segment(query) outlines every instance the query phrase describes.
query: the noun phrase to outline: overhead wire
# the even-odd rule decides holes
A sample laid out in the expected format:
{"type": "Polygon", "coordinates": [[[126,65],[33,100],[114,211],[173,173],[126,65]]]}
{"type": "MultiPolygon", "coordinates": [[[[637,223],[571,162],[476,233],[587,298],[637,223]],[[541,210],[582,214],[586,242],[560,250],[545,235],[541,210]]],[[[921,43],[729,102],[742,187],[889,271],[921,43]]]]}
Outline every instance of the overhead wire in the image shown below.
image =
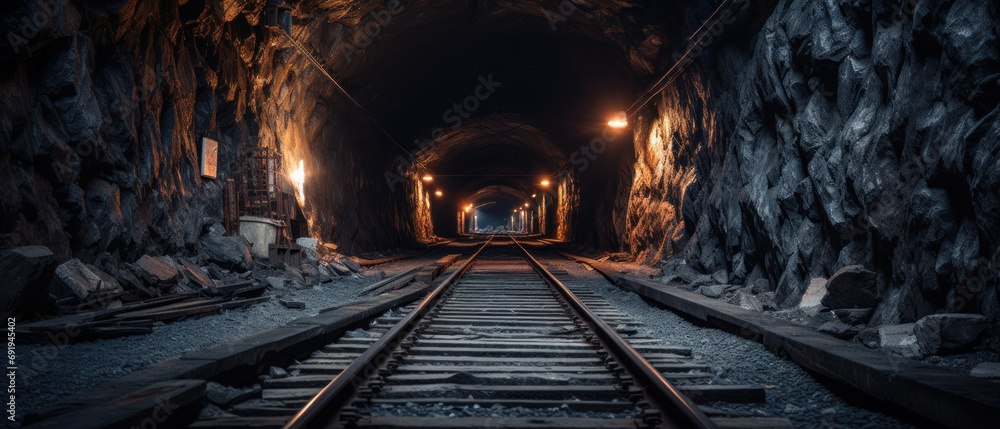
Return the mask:
{"type": "Polygon", "coordinates": [[[632,104],[626,111],[626,117],[631,120],[650,100],[669,86],[680,74],[686,67],[688,57],[694,49],[700,45],[702,41],[707,35],[711,34],[716,25],[724,19],[725,14],[733,9],[733,7],[746,1],[746,0],[737,1],[729,0],[724,0],[716,9],[688,39],[689,41],[700,33],[701,33],[697,40],[693,43],[689,43],[689,47],[679,59],[651,86],[641,95],[632,104]],[[725,12],[717,18],[716,16],[723,7],[726,8],[725,12]],[[702,31],[709,22],[713,22],[706,31],[702,31]]]}
{"type": "Polygon", "coordinates": [[[283,28],[278,26],[278,30],[326,77],[330,80],[339,91],[358,108],[366,114],[380,131],[383,134],[396,146],[408,155],[410,160],[417,165],[422,165],[419,159],[415,157],[412,153],[399,143],[395,139],[381,124],[373,114],[348,93],[312,54],[309,50],[283,28]]]}

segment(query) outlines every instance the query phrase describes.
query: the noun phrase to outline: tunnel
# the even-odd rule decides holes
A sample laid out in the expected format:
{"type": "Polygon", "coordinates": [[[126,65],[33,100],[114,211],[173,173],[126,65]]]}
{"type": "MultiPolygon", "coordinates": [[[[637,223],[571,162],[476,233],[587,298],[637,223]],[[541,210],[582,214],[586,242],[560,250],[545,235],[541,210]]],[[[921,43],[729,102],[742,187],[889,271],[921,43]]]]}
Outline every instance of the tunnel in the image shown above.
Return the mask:
{"type": "Polygon", "coordinates": [[[620,273],[806,325],[847,341],[909,358],[933,359],[912,326],[946,319],[971,338],[948,348],[993,363],[1000,348],[1000,244],[1000,22],[996,4],[986,0],[927,0],[848,2],[817,0],[529,0],[161,0],[12,0],[0,5],[0,227],[0,262],[5,278],[0,305],[12,319],[41,322],[98,301],[101,311],[227,284],[266,286],[270,291],[323,278],[360,277],[366,267],[492,237],[533,240],[600,264],[622,264],[620,273]],[[900,326],[903,344],[886,339],[900,326]]]}

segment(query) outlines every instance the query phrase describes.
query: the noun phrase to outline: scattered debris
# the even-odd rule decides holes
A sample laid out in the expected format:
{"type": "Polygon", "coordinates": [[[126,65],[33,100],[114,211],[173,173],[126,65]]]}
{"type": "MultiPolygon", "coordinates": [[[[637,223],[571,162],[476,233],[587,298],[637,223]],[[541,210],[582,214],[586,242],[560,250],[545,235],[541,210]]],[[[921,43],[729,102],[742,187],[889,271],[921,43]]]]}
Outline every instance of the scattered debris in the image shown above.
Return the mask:
{"type": "Polygon", "coordinates": [[[922,357],[921,351],[918,345],[914,331],[915,323],[909,323],[907,324],[882,326],[878,328],[879,340],[879,347],[883,350],[911,358],[922,357]]]}
{"type": "Polygon", "coordinates": [[[279,299],[279,303],[283,306],[290,309],[305,309],[306,305],[303,301],[293,301],[289,300],[279,299]]]}
{"type": "Polygon", "coordinates": [[[222,385],[215,382],[209,381],[206,386],[205,391],[205,396],[209,402],[223,408],[227,408],[233,404],[245,401],[260,395],[262,390],[260,385],[256,384],[252,387],[236,388],[222,385]]]}
{"type": "Polygon", "coordinates": [[[149,285],[164,289],[168,288],[176,284],[179,274],[171,265],[163,260],[148,255],[144,255],[134,264],[138,271],[136,274],[149,285]]]}
{"type": "Polygon", "coordinates": [[[717,299],[723,296],[725,293],[732,285],[720,284],[715,285],[707,285],[699,287],[696,292],[704,296],[717,299]]]}
{"type": "Polygon", "coordinates": [[[834,320],[821,325],[817,330],[820,332],[842,339],[851,339],[861,332],[861,327],[849,325],[838,320],[834,320]]]}
{"type": "Polygon", "coordinates": [[[269,375],[274,379],[279,379],[288,377],[290,375],[284,369],[276,366],[271,366],[269,370],[269,375]]]}

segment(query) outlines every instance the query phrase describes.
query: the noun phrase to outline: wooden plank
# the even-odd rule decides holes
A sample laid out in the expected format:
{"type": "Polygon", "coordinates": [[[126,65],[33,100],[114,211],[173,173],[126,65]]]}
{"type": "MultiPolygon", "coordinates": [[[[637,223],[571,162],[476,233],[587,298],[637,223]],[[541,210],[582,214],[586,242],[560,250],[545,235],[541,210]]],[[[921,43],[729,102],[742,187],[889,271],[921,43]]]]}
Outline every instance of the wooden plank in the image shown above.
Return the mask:
{"type": "Polygon", "coordinates": [[[590,399],[609,399],[621,397],[621,393],[616,390],[613,386],[605,385],[592,386],[588,385],[492,385],[441,383],[435,384],[401,385],[386,385],[381,388],[380,397],[387,398],[403,398],[456,395],[463,397],[470,395],[475,395],[493,398],[512,398],[525,396],[535,399],[563,399],[567,398],[590,399]]]}
{"type": "Polygon", "coordinates": [[[613,429],[618,428],[625,428],[634,429],[636,425],[634,420],[628,419],[597,419],[575,418],[545,418],[541,417],[523,418],[509,418],[505,417],[491,418],[450,418],[418,417],[364,417],[358,423],[358,428],[375,427],[385,429],[401,429],[405,428],[418,429],[442,429],[478,427],[485,428],[528,429],[545,428],[574,428],[597,427],[613,429]]]}
{"type": "Polygon", "coordinates": [[[214,282],[210,277],[208,273],[202,269],[189,259],[184,257],[179,257],[177,260],[185,271],[184,275],[191,280],[201,288],[208,288],[216,286],[214,282]]]}
{"type": "Polygon", "coordinates": [[[401,279],[406,278],[420,269],[420,266],[389,277],[364,288],[360,293],[363,294],[370,292],[400,281],[401,279]]]}
{"type": "Polygon", "coordinates": [[[612,401],[572,401],[529,399],[499,399],[485,398],[479,399],[434,397],[432,398],[415,398],[397,399],[373,398],[371,402],[375,405],[381,405],[404,406],[408,403],[414,403],[420,405],[435,405],[441,403],[450,406],[472,406],[477,405],[486,408],[496,405],[507,407],[542,408],[559,408],[565,405],[572,410],[582,412],[619,412],[635,408],[633,404],[627,401],[616,402],[612,401]]]}
{"type": "Polygon", "coordinates": [[[674,387],[696,402],[706,402],[719,401],[737,403],[765,403],[765,388],[760,385],[685,385],[674,387]]]}
{"type": "Polygon", "coordinates": [[[552,365],[603,364],[603,360],[595,355],[593,358],[564,358],[560,357],[554,358],[518,357],[479,357],[457,356],[422,356],[404,355],[403,360],[407,363],[446,363],[467,362],[487,364],[497,364],[546,363],[552,365]]]}
{"type": "Polygon", "coordinates": [[[482,373],[511,373],[530,372],[565,373],[605,373],[608,371],[603,365],[579,366],[532,366],[490,365],[419,365],[405,364],[397,367],[394,373],[419,372],[431,373],[438,372],[459,372],[482,373]]]}
{"type": "Polygon", "coordinates": [[[565,372],[480,373],[460,372],[423,374],[393,374],[385,378],[387,382],[395,384],[454,383],[477,383],[494,385],[507,384],[527,385],[534,384],[551,384],[555,385],[581,383],[600,383],[610,385],[616,384],[616,377],[608,371],[601,373],[577,374],[565,372]]]}
{"type": "Polygon", "coordinates": [[[293,412],[286,416],[262,416],[210,419],[212,420],[201,419],[191,424],[188,428],[197,429],[239,429],[243,428],[250,429],[281,429],[294,413],[293,412]]]}

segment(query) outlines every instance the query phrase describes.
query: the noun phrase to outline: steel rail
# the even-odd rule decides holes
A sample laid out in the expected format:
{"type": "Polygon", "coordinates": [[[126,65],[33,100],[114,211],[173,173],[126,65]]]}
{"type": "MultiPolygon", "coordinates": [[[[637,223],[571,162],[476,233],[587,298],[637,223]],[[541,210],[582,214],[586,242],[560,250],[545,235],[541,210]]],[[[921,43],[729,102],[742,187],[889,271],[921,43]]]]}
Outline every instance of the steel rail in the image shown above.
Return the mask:
{"type": "Polygon", "coordinates": [[[368,377],[374,374],[389,357],[391,353],[406,335],[414,329],[428,312],[433,308],[445,293],[472,265],[481,252],[487,247],[496,235],[493,235],[458,269],[453,272],[414,309],[348,366],[315,396],[290,420],[285,424],[284,429],[340,427],[339,416],[341,411],[354,396],[357,389],[367,381],[368,377]]]}
{"type": "Polygon", "coordinates": [[[557,290],[584,321],[589,324],[608,350],[629,372],[632,376],[637,378],[646,395],[660,411],[670,415],[661,416],[663,426],[668,427],[695,428],[718,428],[717,424],[709,418],[688,398],[674,387],[622,337],[606,322],[594,313],[583,303],[564,285],[539,263],[512,235],[508,235],[515,245],[523,251],[526,258],[539,274],[557,290]]]}

